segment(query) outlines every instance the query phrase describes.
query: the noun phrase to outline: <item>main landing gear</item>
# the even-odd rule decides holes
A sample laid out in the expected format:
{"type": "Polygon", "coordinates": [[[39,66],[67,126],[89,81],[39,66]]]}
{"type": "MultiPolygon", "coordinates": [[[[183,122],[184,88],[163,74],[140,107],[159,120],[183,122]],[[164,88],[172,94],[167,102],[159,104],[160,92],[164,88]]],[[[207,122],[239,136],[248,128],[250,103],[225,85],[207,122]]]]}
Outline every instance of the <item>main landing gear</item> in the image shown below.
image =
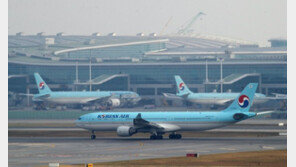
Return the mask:
{"type": "Polygon", "coordinates": [[[163,136],[161,135],[156,135],[154,134],[150,136],[150,139],[153,140],[159,139],[159,140],[163,139],[163,136]]]}
{"type": "Polygon", "coordinates": [[[169,137],[169,139],[181,139],[182,137],[182,135],[180,134],[170,134],[169,137]]]}
{"type": "MultiPolygon", "coordinates": [[[[151,140],[159,140],[163,139],[163,138],[162,134],[152,134],[150,137],[151,140]]],[[[177,134],[173,133],[169,135],[169,139],[181,139],[182,137],[182,135],[181,134],[177,134]]]]}
{"type": "Polygon", "coordinates": [[[96,136],[93,130],[92,133],[91,138],[92,140],[96,139],[96,136]]]}

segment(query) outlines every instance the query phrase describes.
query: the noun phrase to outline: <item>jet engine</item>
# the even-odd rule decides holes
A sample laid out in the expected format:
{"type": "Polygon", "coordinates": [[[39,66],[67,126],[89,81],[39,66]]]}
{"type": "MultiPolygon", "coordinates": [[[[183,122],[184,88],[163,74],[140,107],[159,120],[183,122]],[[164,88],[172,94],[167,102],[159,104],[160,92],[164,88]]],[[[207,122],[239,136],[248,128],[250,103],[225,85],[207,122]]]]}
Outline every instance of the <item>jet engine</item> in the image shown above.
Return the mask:
{"type": "Polygon", "coordinates": [[[137,133],[136,129],[134,127],[130,126],[119,126],[117,129],[117,135],[123,137],[127,137],[131,136],[136,133],[137,133]]]}
{"type": "Polygon", "coordinates": [[[120,100],[115,98],[112,98],[108,100],[107,105],[112,107],[116,107],[120,106],[120,100]]]}

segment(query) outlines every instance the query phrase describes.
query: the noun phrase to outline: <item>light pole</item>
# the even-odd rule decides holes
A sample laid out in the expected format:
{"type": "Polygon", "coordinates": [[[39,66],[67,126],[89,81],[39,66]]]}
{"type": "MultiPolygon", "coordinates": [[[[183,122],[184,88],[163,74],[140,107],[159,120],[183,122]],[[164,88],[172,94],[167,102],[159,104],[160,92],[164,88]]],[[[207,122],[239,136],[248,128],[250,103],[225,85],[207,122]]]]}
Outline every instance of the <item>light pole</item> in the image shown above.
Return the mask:
{"type": "Polygon", "coordinates": [[[206,58],[206,78],[205,82],[208,83],[208,63],[206,58]]]}
{"type": "Polygon", "coordinates": [[[76,83],[78,83],[78,60],[76,60],[76,83]]]}
{"type": "Polygon", "coordinates": [[[75,81],[76,83],[75,86],[76,84],[75,89],[77,91],[78,77],[78,60],[76,60],[76,69],[75,67],[76,73],[76,81],[75,81]]]}
{"type": "Polygon", "coordinates": [[[224,59],[222,58],[218,58],[218,59],[220,62],[220,92],[223,93],[223,63],[224,59]]]}
{"type": "Polygon", "coordinates": [[[91,81],[92,77],[91,74],[92,76],[92,64],[91,63],[92,53],[90,48],[90,52],[89,65],[89,81],[90,91],[92,91],[92,79],[91,81]]]}

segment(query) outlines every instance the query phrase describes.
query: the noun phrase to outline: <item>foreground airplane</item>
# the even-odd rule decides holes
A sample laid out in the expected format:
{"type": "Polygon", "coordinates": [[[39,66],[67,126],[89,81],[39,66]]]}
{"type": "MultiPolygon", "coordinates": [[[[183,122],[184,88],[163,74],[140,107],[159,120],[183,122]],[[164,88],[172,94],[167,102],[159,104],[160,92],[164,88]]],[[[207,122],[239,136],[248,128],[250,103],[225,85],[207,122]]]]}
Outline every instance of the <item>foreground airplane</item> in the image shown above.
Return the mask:
{"type": "Polygon", "coordinates": [[[86,129],[92,132],[91,139],[95,139],[96,137],[94,133],[96,131],[104,131],[117,130],[117,135],[125,137],[130,136],[138,132],[151,133],[150,139],[162,139],[164,133],[171,133],[169,136],[170,139],[181,139],[182,135],[176,133],[179,131],[200,131],[218,128],[244,120],[251,118],[257,115],[268,113],[269,112],[254,113],[249,111],[251,105],[253,101],[254,96],[258,83],[249,83],[241,93],[228,108],[219,112],[154,112],[100,112],[85,114],[78,118],[75,122],[77,127],[86,129]]]}
{"type": "MultiPolygon", "coordinates": [[[[185,83],[178,74],[175,78],[176,83],[178,92],[175,96],[175,94],[163,93],[166,98],[176,99],[183,99],[193,103],[201,104],[216,105],[224,105],[229,102],[233,101],[239,94],[240,93],[194,93],[187,87],[185,83]]],[[[267,101],[269,99],[263,94],[259,93],[255,93],[254,102],[255,103],[263,103],[267,101]]]]}
{"type": "Polygon", "coordinates": [[[97,102],[106,101],[113,107],[116,107],[120,105],[120,100],[123,99],[126,101],[133,103],[137,103],[140,99],[139,95],[137,93],[129,91],[75,91],[67,91],[69,92],[59,91],[55,92],[50,89],[38,73],[34,73],[34,75],[39,92],[39,94],[35,94],[33,97],[34,102],[35,101],[39,101],[52,103],[64,105],[67,104],[88,104],[97,102]]]}

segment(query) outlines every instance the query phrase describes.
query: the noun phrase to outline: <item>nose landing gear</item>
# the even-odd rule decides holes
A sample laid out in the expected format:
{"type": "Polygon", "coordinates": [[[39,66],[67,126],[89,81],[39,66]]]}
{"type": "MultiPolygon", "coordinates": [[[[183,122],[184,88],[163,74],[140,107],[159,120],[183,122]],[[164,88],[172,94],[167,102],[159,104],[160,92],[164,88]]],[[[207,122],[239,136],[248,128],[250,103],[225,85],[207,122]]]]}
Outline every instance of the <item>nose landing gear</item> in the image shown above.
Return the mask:
{"type": "Polygon", "coordinates": [[[91,138],[92,140],[96,139],[96,135],[95,135],[94,131],[90,132],[92,133],[91,138]]]}

